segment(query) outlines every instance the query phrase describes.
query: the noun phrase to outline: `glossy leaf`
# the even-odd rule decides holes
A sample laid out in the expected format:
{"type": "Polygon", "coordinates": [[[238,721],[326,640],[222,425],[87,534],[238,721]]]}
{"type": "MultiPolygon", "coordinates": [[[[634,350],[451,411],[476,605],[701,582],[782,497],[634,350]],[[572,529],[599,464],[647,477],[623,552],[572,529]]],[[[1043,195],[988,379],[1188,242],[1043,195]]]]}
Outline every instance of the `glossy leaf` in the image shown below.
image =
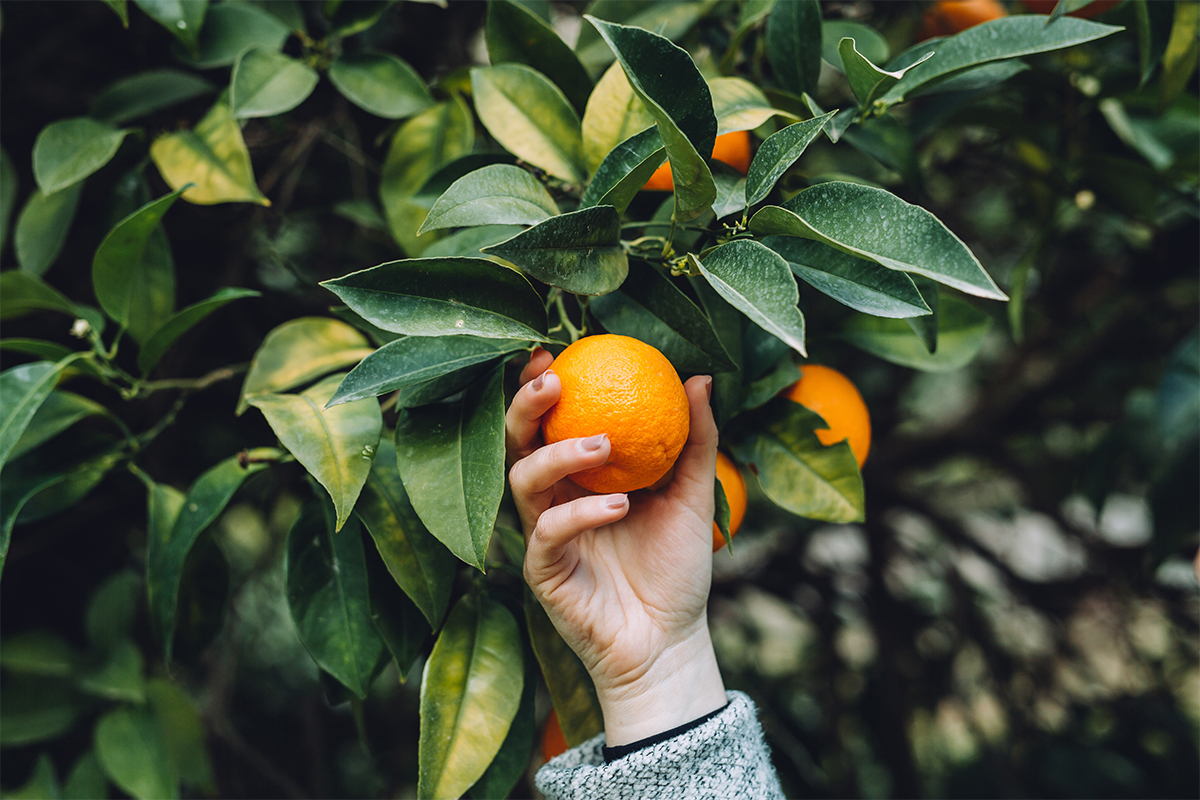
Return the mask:
{"type": "Polygon", "coordinates": [[[88,117],[79,117],[53,122],[39,133],[33,149],[33,172],[39,188],[47,196],[76,183],[96,172],[113,158],[129,130],[116,128],[88,117]]]}
{"type": "Polygon", "coordinates": [[[212,204],[230,202],[251,202],[266,206],[271,204],[259,191],[255,183],[249,152],[242,137],[241,130],[227,103],[219,101],[192,131],[170,133],[156,139],[150,148],[150,155],[168,185],[176,191],[192,184],[183,194],[183,199],[196,204],[212,204]]]}
{"type": "Polygon", "coordinates": [[[789,0],[775,4],[767,18],[765,37],[767,57],[776,80],[782,88],[796,95],[815,92],[820,71],[822,34],[822,19],[821,10],[816,0],[789,0]]]}
{"type": "Polygon", "coordinates": [[[286,566],[287,599],[298,635],[314,661],[359,698],[365,698],[383,647],[371,616],[370,598],[362,536],[357,520],[352,519],[336,532],[329,503],[321,501],[307,504],[288,535],[286,566]]]}
{"type": "Polygon", "coordinates": [[[798,307],[799,291],[786,260],[757,241],[735,240],[712,250],[702,261],[689,254],[688,258],[697,266],[709,284],[722,297],[756,324],[802,354],[806,354],[804,317],[798,307]]]}
{"type": "Polygon", "coordinates": [[[502,370],[495,370],[492,375],[473,384],[459,401],[404,410],[398,418],[395,437],[397,460],[400,475],[413,507],[430,532],[458,558],[482,570],[505,483],[504,402],[501,379],[502,370]]]}
{"type": "MultiPolygon", "coordinates": [[[[14,459],[52,439],[79,421],[89,416],[106,416],[110,414],[105,407],[94,401],[79,395],[61,390],[55,390],[50,393],[39,407],[9,454],[7,459],[14,459]]],[[[4,377],[0,374],[0,387],[4,387],[4,377]]]]}
{"type": "Polygon", "coordinates": [[[839,43],[846,37],[854,40],[856,49],[867,59],[874,64],[887,64],[890,54],[890,48],[883,35],[867,24],[844,19],[824,20],[822,24],[822,59],[831,66],[840,70],[842,66],[842,60],[839,53],[839,43]]]}
{"type": "Polygon", "coordinates": [[[935,54],[932,52],[927,53],[914,63],[895,71],[887,71],[879,68],[857,50],[854,39],[847,37],[839,41],[838,50],[844,72],[860,107],[866,109],[901,80],[907,71],[915,68],[935,54]]]}
{"type": "Polygon", "coordinates": [[[666,158],[666,152],[657,128],[651,127],[620,143],[610,151],[597,168],[580,201],[580,208],[611,204],[620,214],[624,212],[637,194],[666,158]]]}
{"type": "Polygon", "coordinates": [[[97,757],[107,777],[123,791],[139,800],[162,800],[179,797],[177,778],[168,763],[157,720],[149,708],[130,705],[123,705],[105,715],[98,723],[95,730],[94,744],[97,757]]]}
{"type": "Polygon", "coordinates": [[[921,276],[911,276],[915,286],[922,296],[925,303],[931,310],[931,314],[905,318],[906,322],[922,341],[928,353],[936,353],[938,328],[940,321],[939,304],[940,294],[936,283],[921,276]]]}
{"type": "Polygon", "coordinates": [[[859,184],[833,181],[809,187],[780,208],[769,206],[756,213],[750,222],[751,229],[759,235],[782,234],[814,239],[854,255],[874,260],[891,269],[919,274],[964,292],[986,298],[1003,300],[1008,298],[996,285],[970,250],[929,211],[906,202],[884,190],[859,184]]]}
{"type": "Polygon", "coordinates": [[[630,336],[654,344],[681,373],[708,373],[735,370],[736,366],[725,351],[705,314],[660,270],[643,261],[633,260],[629,275],[619,290],[592,300],[588,307],[608,332],[630,336]]]}
{"type": "Polygon", "coordinates": [[[174,55],[185,64],[200,69],[209,69],[232,65],[241,53],[250,48],[259,48],[270,51],[280,51],[290,34],[289,27],[268,10],[274,3],[261,7],[249,3],[218,3],[209,9],[199,36],[198,48],[193,54],[180,47],[173,48],[174,55]]]}
{"type": "MultiPolygon", "coordinates": [[[[213,85],[199,76],[176,69],[165,68],[144,71],[116,82],[108,87],[97,96],[91,107],[91,116],[110,125],[118,125],[162,109],[170,107],[214,91],[213,85]]],[[[213,10],[239,8],[243,7],[236,4],[222,5],[213,10]]]]}
{"type": "Polygon", "coordinates": [[[981,347],[991,325],[991,318],[968,302],[952,296],[942,296],[938,303],[937,351],[931,354],[926,345],[904,321],[864,317],[853,318],[842,331],[840,337],[863,350],[885,360],[904,366],[925,371],[951,371],[963,367],[973,359],[981,347]]]}
{"type": "Polygon", "coordinates": [[[144,662],[141,652],[130,639],[120,639],[107,653],[104,661],[79,677],[78,684],[81,691],[87,694],[107,700],[141,703],[145,700],[144,662]]]}
{"type": "Polygon", "coordinates": [[[398,119],[412,116],[433,105],[433,100],[421,76],[406,62],[387,52],[358,52],[340,55],[328,69],[329,79],[344,97],[370,113],[389,119],[398,119]]]}
{"type": "Polygon", "coordinates": [[[708,84],[712,97],[714,113],[718,122],[717,135],[743,130],[754,130],[762,125],[775,115],[785,113],[773,107],[770,101],[759,88],[745,79],[733,77],[723,77],[709,80],[708,84]]]}
{"type": "Polygon", "coordinates": [[[525,64],[551,79],[562,91],[577,113],[583,113],[592,89],[592,82],[576,55],[560,37],[552,26],[524,6],[511,0],[491,0],[488,5],[485,38],[490,63],[494,65],[506,62],[525,64]]]}
{"type": "Polygon", "coordinates": [[[524,673],[520,634],[515,620],[505,607],[485,597],[470,593],[455,605],[426,663],[421,685],[418,798],[457,798],[481,777],[501,746],[520,705],[524,673]]]}
{"type": "Polygon", "coordinates": [[[655,126],[655,120],[631,86],[620,64],[614,63],[605,72],[590,95],[581,123],[584,160],[589,171],[594,172],[614,148],[637,134],[655,126]]]}
{"type": "MultiPolygon", "coordinates": [[[[587,5],[588,12],[600,19],[655,32],[669,40],[678,41],[706,14],[716,5],[716,0],[662,0],[654,2],[626,2],[622,0],[595,0],[587,5]]],[[[605,41],[595,30],[585,25],[581,28],[576,46],[576,51],[582,63],[593,74],[598,73],[613,62],[614,54],[605,41]]]]}
{"type": "Polygon", "coordinates": [[[487,339],[471,336],[437,337],[408,336],[387,344],[366,358],[346,376],[329,402],[334,405],[375,397],[401,388],[418,385],[500,357],[507,353],[527,348],[529,343],[522,340],[487,339]]]}
{"type": "Polygon", "coordinates": [[[400,682],[406,682],[416,663],[427,650],[426,645],[434,631],[417,606],[395,581],[379,556],[378,550],[364,545],[364,554],[367,564],[372,621],[386,651],[396,663],[400,682]]]}
{"type": "Polygon", "coordinates": [[[856,257],[816,241],[790,236],[768,236],[761,241],[784,258],[793,272],[811,286],[849,307],[873,316],[901,318],[930,314],[930,310],[908,274],[885,268],[875,262],[856,257]]]}
{"type": "Polygon", "coordinates": [[[321,317],[300,317],[283,323],[268,333],[254,355],[241,389],[236,413],[240,415],[248,405],[247,398],[255,394],[283,392],[303,385],[324,375],[357,363],[375,351],[365,336],[353,327],[338,320],[321,317]]]}
{"type": "Polygon", "coordinates": [[[465,257],[483,257],[482,249],[510,238],[523,230],[522,226],[514,225],[483,225],[459,230],[437,241],[422,252],[422,256],[427,258],[464,256],[465,257]]]}
{"type": "Polygon", "coordinates": [[[471,69],[471,81],[476,111],[483,125],[504,148],[518,157],[558,178],[574,183],[582,183],[585,175],[582,159],[582,138],[579,117],[561,90],[540,72],[519,64],[503,64],[495,66],[471,69]]]}
{"type": "Polygon", "coordinates": [[[799,159],[807,148],[833,116],[835,112],[830,112],[810,120],[795,123],[786,127],[767,138],[758,149],[750,165],[746,180],[746,204],[752,206],[763,200],[779,180],[799,159]]]}
{"type": "Polygon", "coordinates": [[[603,718],[594,685],[582,662],[561,637],[542,607],[530,592],[526,591],[524,606],[527,627],[532,646],[568,745],[574,748],[604,730],[603,718]]]}
{"type": "Polygon", "coordinates": [[[51,195],[43,194],[39,188],[32,193],[19,214],[14,234],[14,247],[17,260],[23,271],[40,276],[56,261],[64,246],[81,197],[83,184],[79,182],[51,195]]]}
{"type": "Polygon", "coordinates": [[[209,0],[134,0],[134,4],[168,31],[190,52],[196,53],[199,45],[199,35],[205,19],[209,0]]]}
{"type": "Polygon", "coordinates": [[[252,297],[258,297],[262,293],[252,290],[233,288],[225,288],[217,291],[213,296],[185,308],[168,318],[149,338],[142,346],[138,354],[138,365],[144,374],[148,373],[180,336],[186,333],[210,314],[232,301],[252,297]]]}
{"type": "Polygon", "coordinates": [[[822,445],[814,431],[827,427],[821,417],[808,409],[785,398],[777,398],[755,412],[750,432],[734,441],[733,450],[740,462],[752,466],[767,497],[778,506],[800,516],[831,522],[855,522],[863,519],[865,509],[862,479],[853,454],[845,440],[830,446],[822,445]]]}
{"type": "MultiPolygon", "coordinates": [[[[146,556],[146,590],[151,623],[163,646],[164,656],[169,659],[172,647],[177,602],[184,567],[187,557],[200,534],[217,519],[246,478],[266,467],[265,463],[252,463],[242,466],[237,457],[230,457],[205,472],[193,483],[181,503],[177,492],[151,489],[148,498],[149,527],[146,556]]],[[[250,454],[265,457],[275,455],[278,451],[264,450],[250,454]]]]}
{"type": "Polygon", "coordinates": [[[577,294],[600,295],[616,289],[624,280],[628,271],[628,260],[620,241],[620,218],[613,206],[595,206],[553,217],[501,243],[484,248],[483,252],[501,257],[542,282],[577,294]]]}
{"type": "Polygon", "coordinates": [[[382,437],[379,446],[379,450],[355,510],[371,537],[392,579],[416,605],[430,625],[436,629],[440,624],[449,606],[456,564],[454,557],[428,530],[414,509],[398,472],[395,445],[390,437],[382,437]]]}
{"type": "Polygon", "coordinates": [[[717,194],[713,202],[712,211],[715,219],[720,219],[745,210],[747,206],[746,197],[746,177],[735,169],[719,161],[712,161],[711,166],[717,194]]]}
{"type": "Polygon", "coordinates": [[[167,761],[172,771],[183,784],[196,787],[209,794],[215,794],[214,778],[208,756],[206,740],[207,736],[205,725],[192,699],[177,684],[157,678],[148,681],[145,688],[147,699],[159,726],[167,761]]]}
{"type": "Polygon", "coordinates": [[[0,468],[6,463],[40,408],[54,389],[65,364],[40,361],[13,367],[0,373],[0,468]]]}
{"type": "Polygon", "coordinates": [[[168,249],[164,252],[161,244],[155,244],[153,238],[163,216],[181,193],[177,191],[146,204],[120,222],[110,231],[97,249],[92,264],[93,287],[101,306],[108,315],[126,329],[136,341],[144,344],[169,317],[174,309],[175,297],[174,265],[168,249]]]}
{"type": "Polygon", "coordinates": [[[342,377],[333,374],[300,394],[264,394],[248,397],[247,401],[262,411],[281,442],[329,493],[336,510],[335,530],[340,530],[348,519],[369,472],[378,444],[382,423],[380,405],[372,399],[328,407],[342,377]]]}
{"type": "Polygon", "coordinates": [[[625,72],[631,86],[655,120],[664,142],[674,181],[675,208],[673,218],[682,221],[694,219],[711,206],[716,190],[706,159],[711,154],[717,131],[717,122],[712,110],[712,94],[690,55],[664,37],[643,29],[609,23],[589,15],[585,15],[612,49],[625,72]]]}
{"type": "Polygon", "coordinates": [[[307,99],[319,80],[318,74],[309,66],[284,54],[260,48],[251,48],[240,55],[233,69],[230,92],[230,104],[233,116],[240,119],[278,115],[291,110],[307,99]]]}
{"type": "Polygon", "coordinates": [[[476,170],[457,180],[437,199],[417,234],[436,229],[494,224],[534,225],[558,214],[559,209],[544,185],[526,170],[511,165],[497,164],[476,170]]]}

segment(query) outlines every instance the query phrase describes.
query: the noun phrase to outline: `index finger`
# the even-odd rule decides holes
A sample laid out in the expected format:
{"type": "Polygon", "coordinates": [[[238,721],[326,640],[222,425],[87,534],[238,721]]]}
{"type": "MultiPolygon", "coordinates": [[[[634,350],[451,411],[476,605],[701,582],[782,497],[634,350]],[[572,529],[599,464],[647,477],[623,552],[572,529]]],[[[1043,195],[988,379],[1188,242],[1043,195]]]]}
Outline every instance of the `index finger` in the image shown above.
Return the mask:
{"type": "Polygon", "coordinates": [[[507,461],[510,465],[531,453],[539,443],[541,417],[558,399],[561,388],[557,378],[548,369],[554,357],[541,347],[533,351],[527,364],[520,375],[521,387],[517,392],[505,416],[505,437],[507,461]]]}

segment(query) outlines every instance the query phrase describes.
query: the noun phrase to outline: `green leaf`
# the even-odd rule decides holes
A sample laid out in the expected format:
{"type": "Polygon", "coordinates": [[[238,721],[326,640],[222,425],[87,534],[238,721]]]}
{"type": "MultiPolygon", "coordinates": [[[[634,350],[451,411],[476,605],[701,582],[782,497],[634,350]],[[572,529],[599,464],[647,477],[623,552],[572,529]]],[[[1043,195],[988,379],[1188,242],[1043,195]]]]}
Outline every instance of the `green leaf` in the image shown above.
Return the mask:
{"type": "Polygon", "coordinates": [[[804,317],[798,307],[799,293],[795,280],[784,259],[760,243],[752,240],[734,240],[709,252],[702,262],[689,253],[688,258],[698,267],[706,280],[718,294],[760,327],[802,354],[806,354],[804,317]]]}
{"type": "Polygon", "coordinates": [[[482,249],[510,238],[524,229],[517,225],[485,225],[462,229],[440,239],[424,250],[421,256],[426,258],[443,257],[482,257],[482,249]]]}
{"type": "Polygon", "coordinates": [[[905,318],[906,322],[922,341],[928,353],[935,353],[937,348],[937,334],[940,321],[939,306],[940,294],[936,283],[921,276],[913,276],[914,285],[921,294],[924,301],[931,310],[931,314],[905,318]]]}
{"type": "Polygon", "coordinates": [[[501,243],[484,248],[483,252],[503,258],[544,283],[578,294],[601,295],[616,289],[624,280],[628,271],[628,260],[620,241],[620,217],[613,206],[597,206],[555,216],[501,243]]]}
{"type": "MultiPolygon", "coordinates": [[[[139,575],[130,570],[122,570],[111,575],[92,595],[85,616],[85,628],[89,643],[100,651],[110,651],[118,642],[130,639],[143,583],[139,575]]],[[[178,512],[178,506],[173,511],[178,512]]],[[[180,507],[182,502],[180,494],[180,507]]]]}
{"type": "Polygon", "coordinates": [[[2,690],[3,701],[0,705],[0,746],[9,747],[26,745],[58,738],[71,729],[84,710],[82,701],[73,691],[69,683],[62,680],[20,675],[8,675],[2,690]]]}
{"type": "Polygon", "coordinates": [[[847,37],[839,42],[838,51],[846,76],[853,92],[861,108],[867,109],[901,80],[906,72],[916,67],[935,54],[931,51],[912,64],[902,69],[892,72],[879,68],[857,50],[854,39],[847,37]]]}
{"type": "MultiPolygon", "coordinates": [[[[1071,17],[1067,17],[1048,25],[1042,15],[1013,15],[987,21],[938,42],[929,49],[935,49],[935,55],[908,72],[882,98],[889,104],[899,103],[916,90],[947,78],[963,70],[986,63],[1065,48],[1111,35],[1123,28],[1071,17]]],[[[924,48],[914,48],[899,57],[888,67],[891,71],[911,65],[928,50],[924,48]]]]}
{"type": "Polygon", "coordinates": [[[316,86],[319,76],[311,67],[284,54],[259,48],[252,48],[240,54],[233,70],[230,89],[230,105],[234,117],[240,119],[278,115],[291,110],[304,101],[316,86]]]}
{"type": "Polygon", "coordinates": [[[559,209],[544,185],[526,170],[511,165],[495,164],[474,171],[455,181],[436,201],[418,232],[455,227],[497,224],[533,225],[559,214],[559,209]]]}
{"type": "Polygon", "coordinates": [[[605,72],[591,93],[581,123],[584,159],[589,171],[595,171],[609,153],[621,143],[655,125],[655,120],[633,89],[619,64],[614,63],[605,72]]]}
{"type": "Polygon", "coordinates": [[[121,21],[123,27],[129,28],[127,0],[105,0],[105,3],[111,8],[121,21]]]}
{"type": "Polygon", "coordinates": [[[190,52],[197,53],[199,45],[199,37],[205,18],[209,0],[134,0],[135,4],[144,12],[172,34],[190,52]]]}
{"type": "Polygon", "coordinates": [[[176,340],[191,329],[210,314],[232,301],[250,297],[258,297],[262,293],[252,290],[233,288],[224,288],[217,291],[213,296],[185,308],[168,318],[147,340],[142,346],[138,354],[138,365],[144,375],[149,373],[176,340]]]}
{"type": "Polygon", "coordinates": [[[715,198],[716,190],[706,159],[712,151],[717,129],[710,89],[689,54],[664,37],[646,30],[606,22],[590,15],[585,15],[612,49],[621,65],[632,88],[655,119],[671,165],[675,189],[674,220],[685,221],[693,219],[709,208],[715,198]]]}
{"type": "Polygon", "coordinates": [[[105,407],[89,399],[73,393],[61,390],[56,390],[51,392],[37,410],[9,456],[9,460],[15,459],[50,440],[82,419],[96,415],[109,416],[110,414],[105,407]]]}
{"type": "Polygon", "coordinates": [[[40,361],[14,367],[0,373],[0,468],[6,463],[39,409],[54,390],[60,374],[66,365],[62,362],[54,363],[40,361]]]}
{"type": "Polygon", "coordinates": [[[820,71],[822,36],[822,21],[821,10],[816,0],[791,0],[777,3],[768,15],[765,36],[767,57],[777,82],[782,88],[796,95],[815,92],[820,71]]]}
{"type": "Polygon", "coordinates": [[[1173,23],[1162,58],[1163,69],[1160,79],[1160,106],[1169,107],[1184,90],[1197,68],[1197,55],[1200,50],[1200,7],[1193,3],[1175,3],[1173,23]]]}
{"type": "Polygon", "coordinates": [[[14,800],[44,800],[61,797],[60,787],[53,763],[49,754],[43,751],[38,757],[29,780],[17,790],[5,792],[4,798],[14,800]]]}
{"type": "Polygon", "coordinates": [[[813,119],[789,125],[766,139],[759,148],[752,161],[746,179],[746,205],[755,205],[766,197],[780,178],[792,167],[836,112],[830,112],[813,119]]]}
{"type": "Polygon", "coordinates": [[[68,800],[97,800],[97,798],[108,798],[108,783],[94,750],[89,749],[86,753],[77,760],[69,773],[63,788],[63,799],[68,800]]]}
{"type": "Polygon", "coordinates": [[[486,553],[505,486],[504,403],[501,378],[503,370],[497,369],[488,377],[473,384],[459,401],[404,410],[398,418],[395,436],[399,472],[413,507],[430,532],[457,557],[483,571],[486,553]]]}
{"type": "MultiPolygon", "coordinates": [[[[416,663],[426,651],[426,643],[432,635],[433,630],[417,606],[389,574],[376,549],[364,546],[364,553],[367,563],[372,620],[385,648],[397,665],[400,682],[405,683],[416,663]]],[[[451,563],[457,563],[451,556],[451,563]]]]}
{"type": "MultiPolygon", "coordinates": [[[[628,2],[624,0],[594,0],[587,5],[589,13],[601,19],[656,32],[667,39],[674,41],[680,40],[696,23],[716,5],[716,0],[662,0],[654,2],[628,2]]],[[[597,73],[613,62],[614,55],[604,40],[593,28],[582,26],[576,46],[576,51],[581,61],[591,74],[597,73]]]]}
{"type": "Polygon", "coordinates": [[[149,704],[158,722],[167,761],[172,771],[184,784],[195,787],[210,795],[215,794],[215,784],[206,744],[207,732],[204,724],[192,699],[177,685],[166,680],[157,678],[148,681],[145,689],[149,704]]]}
{"type": "Polygon", "coordinates": [[[624,212],[637,194],[666,158],[666,152],[661,138],[656,127],[650,127],[622,142],[612,149],[598,166],[580,201],[580,208],[604,205],[613,205],[619,214],[624,212]]]}
{"type": "Polygon", "coordinates": [[[254,394],[283,392],[301,386],[329,373],[357,363],[375,351],[365,336],[353,327],[338,320],[320,317],[302,317],[287,321],[269,332],[255,353],[240,393],[236,412],[239,416],[248,405],[247,398],[254,394]]]}
{"type": "Polygon", "coordinates": [[[582,662],[561,637],[542,607],[530,592],[526,590],[524,605],[526,621],[531,643],[566,740],[569,746],[578,746],[604,730],[602,713],[593,683],[582,662]]]}
{"type": "Polygon", "coordinates": [[[406,387],[415,386],[478,364],[495,360],[509,353],[528,348],[529,342],[522,340],[487,339],[471,336],[436,336],[430,337],[410,336],[388,343],[367,357],[347,375],[330,402],[334,405],[377,396],[406,387]]]}
{"type": "Polygon", "coordinates": [[[169,251],[154,243],[154,235],[164,215],[181,193],[177,191],[146,204],[122,220],[110,231],[97,249],[92,263],[92,280],[97,299],[106,313],[128,331],[137,342],[146,343],[156,330],[165,323],[174,309],[175,297],[174,265],[169,251]]]}
{"type": "Polygon", "coordinates": [[[50,195],[76,183],[95,173],[113,158],[129,130],[116,128],[87,116],[56,121],[47,126],[38,134],[33,151],[33,170],[35,179],[43,194],[50,195]]]}
{"type": "Polygon", "coordinates": [[[745,79],[733,77],[723,77],[709,80],[708,84],[712,97],[714,113],[718,122],[717,135],[743,130],[754,130],[762,125],[774,115],[786,113],[773,107],[769,100],[759,88],[745,79]]]}
{"type": "Polygon", "coordinates": [[[326,11],[331,5],[335,10],[331,13],[327,13],[333,34],[338,37],[348,37],[366,30],[375,24],[391,6],[394,0],[357,0],[353,2],[344,2],[337,0],[333,3],[326,3],[326,11]]]}
{"type": "Polygon", "coordinates": [[[336,509],[336,530],[340,530],[348,519],[369,472],[379,442],[382,420],[379,404],[372,399],[356,402],[344,401],[340,406],[328,407],[342,377],[333,374],[299,395],[265,394],[248,397],[247,401],[262,411],[281,442],[329,493],[336,509]]]}
{"type": "Polygon", "coordinates": [[[40,189],[34,190],[19,214],[14,235],[14,247],[17,260],[23,270],[34,275],[42,275],[58,258],[68,238],[68,233],[75,216],[83,186],[82,181],[50,195],[43,194],[40,189]]]}
{"type": "Polygon", "coordinates": [[[556,177],[572,183],[582,183],[585,175],[582,159],[582,138],[579,116],[560,89],[541,73],[521,64],[503,64],[471,69],[471,83],[476,110],[483,125],[504,148],[518,157],[556,177]]]}
{"type": "Polygon", "coordinates": [[[681,373],[708,373],[730,371],[737,368],[722,346],[709,319],[662,271],[641,260],[633,260],[628,277],[619,290],[592,300],[588,307],[608,332],[630,336],[654,344],[681,373]]]}
{"type": "Polygon", "coordinates": [[[546,341],[547,320],[542,301],[527,279],[515,270],[481,258],[456,257],[408,259],[392,262],[321,283],[365,319],[384,330],[415,336],[467,335],[488,338],[546,341]]]}
{"type": "Polygon", "coordinates": [[[10,672],[53,677],[69,677],[79,665],[79,655],[71,645],[59,635],[47,630],[35,629],[6,637],[0,650],[0,667],[10,672]]]}
{"type": "Polygon", "coordinates": [[[122,639],[114,645],[103,662],[93,669],[80,676],[78,683],[80,690],[87,694],[107,700],[140,703],[145,701],[145,691],[143,674],[144,662],[141,651],[128,639],[122,639]]]}
{"type": "Polygon", "coordinates": [[[501,604],[472,593],[456,603],[426,663],[421,685],[418,793],[419,798],[459,797],[480,778],[499,750],[520,705],[524,673],[520,634],[515,619],[501,604]]]}
{"type": "Polygon", "coordinates": [[[785,398],[777,398],[754,412],[752,429],[733,443],[733,451],[741,463],[751,465],[764,492],[771,501],[785,510],[803,517],[841,523],[862,521],[865,509],[862,479],[852,451],[845,441],[829,446],[822,445],[814,431],[826,427],[824,420],[814,412],[785,398]]]}
{"type": "Polygon", "coordinates": [[[717,193],[713,203],[712,210],[715,219],[720,219],[747,209],[746,196],[746,177],[735,169],[719,161],[712,161],[711,166],[717,193]]]}
{"type": "Polygon", "coordinates": [[[316,663],[358,697],[365,698],[383,646],[371,617],[370,598],[362,536],[357,520],[351,519],[336,531],[328,502],[320,501],[307,504],[288,535],[286,569],[287,599],[299,638],[316,663]]]}
{"type": "MultiPolygon", "coordinates": [[[[186,560],[200,534],[217,519],[246,478],[266,467],[265,463],[249,463],[243,467],[236,456],[222,461],[202,474],[193,484],[181,501],[178,491],[151,484],[148,496],[148,529],[146,559],[146,592],[151,624],[163,645],[164,657],[169,659],[171,654],[179,589],[186,560]]],[[[278,453],[272,450],[261,450],[250,454],[264,457],[278,453]]]]}
{"type": "Polygon", "coordinates": [[[412,116],[432,106],[434,101],[420,76],[408,63],[389,53],[379,52],[360,52],[340,55],[329,68],[328,73],[330,80],[342,95],[361,108],[375,115],[389,119],[398,119],[412,116]]]}
{"type": "Polygon", "coordinates": [[[816,241],[790,236],[768,236],[761,241],[784,258],[793,272],[811,286],[849,307],[873,316],[902,318],[931,314],[930,310],[908,274],[885,268],[875,262],[855,257],[816,241]]]}
{"type": "Polygon", "coordinates": [[[391,578],[416,605],[433,629],[439,626],[448,609],[457,562],[452,554],[429,532],[414,509],[398,473],[395,444],[390,437],[382,437],[378,453],[356,507],[356,513],[370,534],[391,578]]]}
{"type": "Polygon", "coordinates": [[[491,0],[488,5],[485,39],[490,62],[494,65],[506,62],[514,62],[524,64],[551,78],[578,113],[583,113],[592,89],[592,81],[575,54],[548,23],[523,6],[510,0],[491,0]]]}
{"type": "Polygon", "coordinates": [[[971,361],[978,352],[991,325],[991,317],[964,300],[951,296],[942,296],[938,303],[937,352],[931,355],[926,345],[904,321],[869,317],[853,318],[842,331],[840,337],[863,350],[887,361],[915,369],[927,371],[951,371],[961,368],[971,361]]]}
{"type": "Polygon", "coordinates": [[[243,51],[253,47],[271,51],[280,51],[290,34],[290,28],[266,9],[244,2],[225,3],[212,6],[207,13],[199,38],[198,49],[193,55],[182,48],[173,48],[175,56],[185,64],[200,69],[209,69],[232,65],[243,51]]]}
{"type": "Polygon", "coordinates": [[[9,225],[15,206],[19,181],[15,168],[6,150],[0,147],[0,251],[8,240],[9,225]]]}
{"type": "Polygon", "coordinates": [[[466,796],[480,800],[511,796],[517,783],[529,768],[530,754],[533,750],[537,733],[535,715],[538,686],[536,662],[526,658],[525,675],[519,706],[500,749],[478,781],[471,786],[466,796]]]}
{"type": "Polygon", "coordinates": [[[799,236],[820,241],[854,255],[874,260],[891,269],[919,274],[969,294],[1003,301],[1008,297],[999,289],[970,250],[932,214],[919,206],[910,204],[884,190],[859,184],[832,181],[813,186],[799,193],[781,208],[769,206],[756,213],[750,222],[751,229],[758,235],[779,234],[799,236]]]}
{"type": "Polygon", "coordinates": [[[266,206],[271,204],[259,191],[255,183],[249,152],[242,137],[241,130],[227,103],[219,101],[196,126],[194,130],[167,134],[156,139],[150,147],[150,155],[168,185],[177,191],[191,184],[182,197],[189,202],[203,205],[230,202],[251,202],[266,206]]]}
{"type": "Polygon", "coordinates": [[[844,19],[822,21],[822,59],[831,66],[837,69],[842,69],[842,60],[839,53],[839,45],[842,39],[849,38],[854,39],[855,47],[864,57],[874,64],[887,63],[890,55],[890,49],[886,39],[877,31],[868,25],[844,19]]]}
{"type": "Polygon", "coordinates": [[[147,707],[125,705],[113,710],[100,719],[95,729],[94,746],[99,761],[109,779],[123,791],[139,800],[162,800],[179,797],[177,778],[167,760],[165,748],[158,723],[153,712],[147,707]]]}
{"type": "MultiPolygon", "coordinates": [[[[118,81],[103,90],[92,103],[91,116],[97,120],[112,125],[117,125],[178,104],[212,92],[215,88],[211,83],[191,73],[169,68],[148,70],[118,81]]],[[[244,8],[240,4],[222,5],[213,11],[244,8]]]]}

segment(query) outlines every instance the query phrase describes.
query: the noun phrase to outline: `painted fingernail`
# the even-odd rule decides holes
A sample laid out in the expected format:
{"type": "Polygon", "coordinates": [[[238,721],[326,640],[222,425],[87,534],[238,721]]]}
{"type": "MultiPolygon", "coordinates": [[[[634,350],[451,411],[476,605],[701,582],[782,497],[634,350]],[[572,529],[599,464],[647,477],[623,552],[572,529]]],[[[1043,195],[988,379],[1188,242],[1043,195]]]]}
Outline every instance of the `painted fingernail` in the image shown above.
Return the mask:
{"type": "Polygon", "coordinates": [[[706,377],[705,388],[707,397],[711,400],[712,391],[713,385],[713,380],[711,376],[706,377]]]}
{"type": "Polygon", "coordinates": [[[583,439],[581,444],[584,450],[593,452],[599,450],[602,446],[606,438],[606,434],[599,434],[594,436],[583,439]]]}
{"type": "Polygon", "coordinates": [[[534,392],[540,391],[543,387],[545,377],[548,371],[548,370],[537,376],[531,383],[531,387],[534,392]]]}
{"type": "Polygon", "coordinates": [[[627,496],[623,494],[614,494],[606,497],[605,502],[608,507],[612,509],[618,509],[624,507],[627,501],[627,496]]]}

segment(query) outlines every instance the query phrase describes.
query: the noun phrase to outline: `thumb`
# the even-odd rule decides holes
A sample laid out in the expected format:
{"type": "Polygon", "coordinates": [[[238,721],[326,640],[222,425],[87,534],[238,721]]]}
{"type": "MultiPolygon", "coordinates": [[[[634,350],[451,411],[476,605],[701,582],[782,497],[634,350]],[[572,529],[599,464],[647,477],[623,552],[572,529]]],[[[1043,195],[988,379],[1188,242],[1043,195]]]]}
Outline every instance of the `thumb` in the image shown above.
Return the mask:
{"type": "Polygon", "coordinates": [[[712,381],[711,376],[694,376],[687,381],[684,387],[689,403],[690,414],[688,439],[675,464],[675,476],[668,490],[669,494],[686,503],[703,516],[712,517],[718,433],[709,403],[712,381]]]}

